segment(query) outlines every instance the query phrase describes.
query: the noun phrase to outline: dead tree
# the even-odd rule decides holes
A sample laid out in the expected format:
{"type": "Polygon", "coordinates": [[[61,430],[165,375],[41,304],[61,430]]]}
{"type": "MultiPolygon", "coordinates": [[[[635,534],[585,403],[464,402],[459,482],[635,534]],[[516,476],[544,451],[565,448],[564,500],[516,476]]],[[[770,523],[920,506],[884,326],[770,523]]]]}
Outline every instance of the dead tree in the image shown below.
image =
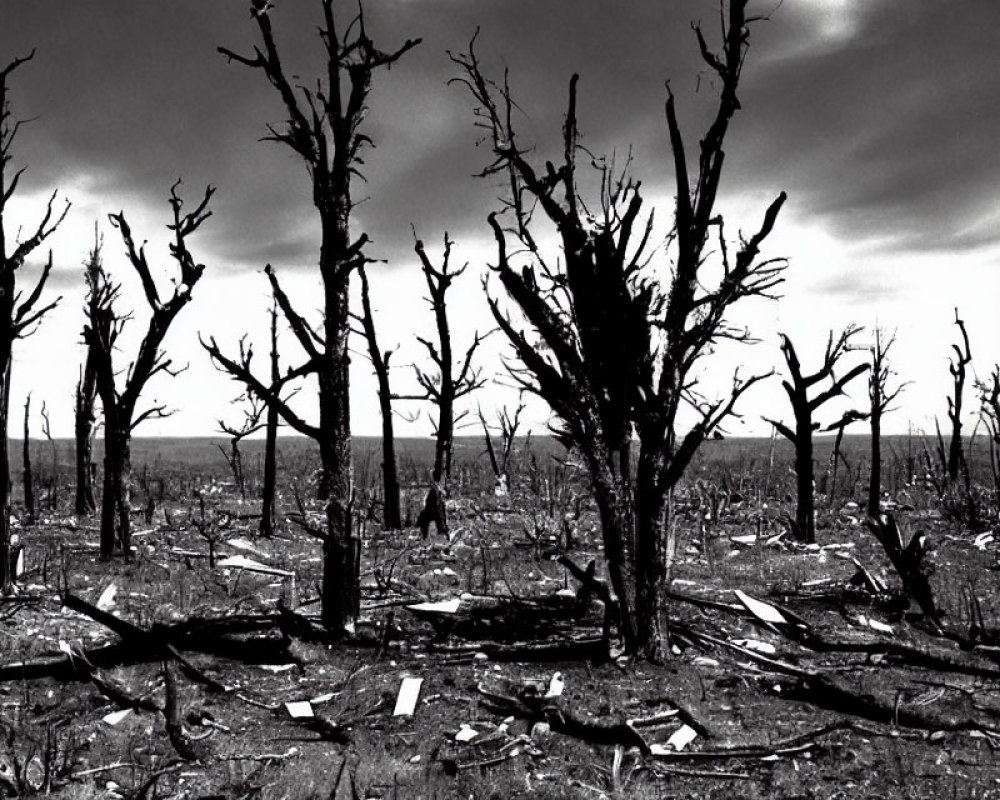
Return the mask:
{"type": "MultiPolygon", "coordinates": [[[[88,345],[75,392],[74,423],[76,483],[74,511],[77,515],[87,515],[97,510],[94,489],[95,465],[93,461],[93,438],[96,421],[95,406],[97,393],[95,361],[92,348],[88,345]]],[[[95,225],[95,243],[83,267],[87,289],[88,305],[87,318],[93,315],[89,306],[98,296],[97,287],[101,276],[103,239],[98,233],[95,225]]]]}
{"type": "Polygon", "coordinates": [[[350,276],[366,259],[363,252],[367,234],[352,238],[352,180],[362,165],[360,151],[371,140],[361,129],[373,75],[377,69],[391,66],[420,41],[410,39],[394,52],[380,52],[369,37],[361,12],[345,30],[337,27],[332,0],[322,0],[323,23],[319,33],[325,50],[326,72],[316,89],[308,88],[294,76],[288,76],[280,59],[267,6],[253,14],[262,42],[249,57],[219,47],[225,58],[261,72],[280,96],[287,118],[281,126],[269,126],[266,139],[286,145],[306,163],[311,180],[312,197],[320,218],[321,237],[319,271],[322,282],[323,314],[321,327],[317,328],[295,309],[270,267],[266,270],[274,297],[305,355],[305,362],[284,372],[278,386],[262,381],[251,369],[252,348],[243,348],[235,358],[223,354],[213,339],[204,345],[214,360],[265,402],[276,406],[282,419],[297,432],[315,440],[319,446],[326,507],[326,529],[323,538],[324,560],[321,618],[326,628],[338,633],[351,629],[360,609],[359,571],[360,545],[352,527],[353,477],[349,395],[350,276]],[[280,390],[292,381],[314,375],[318,379],[318,424],[308,422],[279,397],[280,390]]]}
{"type": "MultiPolygon", "coordinates": [[[[265,415],[265,443],[261,505],[261,517],[259,532],[261,536],[271,537],[274,531],[276,486],[277,432],[279,425],[279,417],[277,404],[267,403],[265,415]]],[[[280,369],[278,345],[277,324],[278,313],[276,305],[273,301],[270,313],[270,380],[273,387],[280,382],[280,369]]]]}
{"type": "MultiPolygon", "coordinates": [[[[797,540],[810,544],[815,542],[815,519],[813,433],[820,429],[820,423],[814,421],[814,413],[830,400],[843,394],[847,384],[870,368],[867,363],[856,365],[839,378],[834,374],[838,363],[852,348],[851,339],[864,329],[850,324],[835,339],[832,330],[829,335],[822,365],[816,372],[804,375],[793,342],[783,333],[781,348],[790,375],[782,384],[791,403],[794,417],[794,429],[774,419],[764,418],[780,433],[793,444],[795,451],[794,465],[797,482],[795,518],[791,525],[797,540]],[[810,391],[828,379],[830,386],[811,397],[810,391]]],[[[826,428],[831,430],[865,416],[854,410],[826,428]]]]}
{"type": "Polygon", "coordinates": [[[734,0],[723,10],[723,51],[712,53],[699,28],[695,28],[704,61],[718,77],[719,97],[691,174],[674,98],[668,89],[666,112],[676,182],[670,262],[656,270],[650,216],[644,213],[639,181],[581,149],[577,125],[577,75],[571,79],[559,161],[533,164],[530,145],[522,144],[513,123],[516,106],[506,80],[500,86],[486,78],[474,50],[453,58],[477,104],[476,121],[492,148],[494,160],[482,174],[506,176],[510,189],[503,215],[488,216],[497,246],[496,275],[530,328],[507,316],[496,297],[489,298],[492,313],[522,363],[513,376],[546,401],[561,422],[559,437],[583,454],[601,518],[606,566],[619,609],[618,627],[628,651],[656,660],[667,655],[666,554],[671,528],[669,495],[700,445],[731,414],[738,399],[765,375],[735,377],[730,391],[720,399],[706,399],[695,392],[697,368],[719,340],[750,341],[749,333],[726,324],[729,307],[749,297],[770,297],[781,281],[783,260],[758,261],[760,247],[772,229],[786,196],[782,193],[769,205],[759,229],[730,247],[715,202],[722,175],[723,145],[732,117],[740,107],[736,92],[748,45],[747,0],[734,0]],[[600,191],[590,204],[582,195],[577,160],[582,153],[585,164],[597,164],[600,191]],[[560,251],[554,260],[544,251],[535,232],[548,222],[556,233],[560,251]],[[696,421],[678,431],[678,414],[685,405],[695,408],[696,421]],[[638,435],[638,462],[632,464],[633,430],[638,435]],[[719,249],[708,248],[708,239],[718,235],[719,249]]]}
{"type": "Polygon", "coordinates": [[[867,512],[869,517],[878,518],[880,511],[881,483],[881,424],[883,416],[891,410],[891,406],[905,387],[905,383],[890,388],[890,380],[894,374],[888,362],[888,353],[895,341],[895,333],[887,337],[881,328],[876,328],[874,343],[870,349],[871,359],[871,370],[869,374],[869,414],[871,441],[871,458],[867,512]]]}
{"type": "Polygon", "coordinates": [[[31,393],[26,396],[24,408],[24,432],[22,446],[22,482],[24,502],[24,518],[25,524],[33,524],[36,519],[36,505],[34,493],[34,486],[30,447],[30,411],[31,393]]]}
{"type": "Polygon", "coordinates": [[[362,315],[351,315],[362,326],[360,331],[366,342],[369,357],[377,382],[377,389],[382,427],[383,524],[385,530],[397,530],[402,527],[401,494],[395,448],[392,402],[394,398],[390,384],[390,360],[395,350],[382,350],[379,346],[370,297],[370,288],[366,270],[362,267],[359,271],[361,286],[362,315]]]}
{"type": "Polygon", "coordinates": [[[990,466],[996,492],[1000,501],[1000,363],[994,367],[987,381],[982,381],[977,384],[981,403],[980,414],[986,426],[990,441],[990,466]]]}
{"type": "Polygon", "coordinates": [[[967,368],[972,359],[968,334],[964,322],[959,316],[956,307],[955,312],[955,323],[959,328],[962,344],[952,344],[954,355],[949,363],[949,371],[953,380],[953,394],[947,398],[948,406],[948,416],[951,426],[950,438],[947,453],[947,474],[949,482],[955,483],[961,474],[967,470],[962,441],[962,421],[961,417],[967,372],[967,368]]]}
{"type": "Polygon", "coordinates": [[[221,419],[219,421],[219,430],[229,437],[229,451],[220,444],[218,447],[229,466],[229,471],[233,473],[233,480],[242,500],[247,500],[247,485],[246,474],[243,468],[243,453],[240,449],[240,443],[249,435],[263,429],[264,423],[260,420],[264,412],[264,408],[257,397],[253,395],[243,395],[236,399],[236,403],[245,400],[246,404],[243,408],[243,418],[238,425],[232,425],[221,419]]]}
{"type": "Polygon", "coordinates": [[[133,430],[147,419],[167,416],[169,412],[164,405],[154,405],[136,413],[141,394],[151,378],[162,373],[174,376],[179,372],[161,348],[169,327],[190,300],[192,291],[204,271],[204,265],[197,263],[188,248],[187,240],[211,215],[209,203],[215,190],[209,185],[197,207],[191,212],[183,213],[183,201],[177,193],[180,180],[171,187],[169,200],[173,221],[166,226],[173,234],[168,251],[179,267],[171,294],[165,298],[160,292],[145,253],[145,245],[137,247],[123,211],[109,216],[110,222],[121,234],[128,260],[139,277],[150,312],[147,329],[125,373],[114,363],[120,350],[119,337],[132,315],[116,308],[120,288],[102,267],[87,299],[87,321],[83,331],[84,341],[94,354],[97,390],[102,404],[104,424],[104,475],[102,497],[100,544],[102,558],[108,559],[117,551],[130,558],[131,519],[131,439],[133,430]],[[124,381],[120,389],[117,382],[123,373],[124,381]]]}
{"type": "Polygon", "coordinates": [[[418,398],[429,400],[438,410],[434,421],[435,451],[429,490],[417,521],[422,534],[426,538],[432,521],[439,533],[447,533],[448,529],[445,501],[451,470],[455,428],[468,412],[456,412],[456,402],[480,388],[484,382],[479,370],[473,367],[473,358],[484,338],[478,332],[456,368],[447,304],[447,293],[454,280],[463,274],[468,264],[453,272],[450,267],[452,242],[446,233],[444,237],[444,249],[440,267],[436,267],[431,261],[421,240],[417,239],[415,245],[429,293],[427,298],[435,319],[436,343],[421,337],[416,337],[426,350],[433,366],[432,372],[415,365],[416,379],[425,393],[418,398]]]}
{"type": "Polygon", "coordinates": [[[51,458],[51,470],[49,480],[49,488],[47,506],[51,511],[56,511],[58,507],[59,481],[59,470],[58,447],[52,435],[50,416],[44,399],[40,413],[42,420],[42,432],[48,444],[51,458]]]}
{"type": "Polygon", "coordinates": [[[18,287],[17,276],[26,261],[59,226],[65,218],[69,208],[68,201],[58,213],[55,208],[56,193],[50,194],[40,221],[28,236],[8,240],[6,228],[8,207],[27,168],[12,170],[13,145],[22,123],[14,118],[10,109],[8,93],[8,80],[15,70],[35,57],[33,50],[28,56],[15,58],[0,70],[0,592],[9,593],[12,585],[10,532],[11,490],[8,441],[12,354],[15,341],[30,334],[45,314],[55,306],[58,300],[39,306],[39,301],[52,268],[51,251],[34,287],[25,295],[18,287]]]}
{"type": "Polygon", "coordinates": [[[521,420],[521,416],[526,406],[521,402],[512,417],[507,407],[502,408],[497,414],[497,420],[500,428],[501,444],[499,455],[493,441],[491,432],[481,408],[477,412],[483,430],[486,450],[497,483],[497,493],[502,495],[507,493],[509,484],[508,465],[521,420]]]}

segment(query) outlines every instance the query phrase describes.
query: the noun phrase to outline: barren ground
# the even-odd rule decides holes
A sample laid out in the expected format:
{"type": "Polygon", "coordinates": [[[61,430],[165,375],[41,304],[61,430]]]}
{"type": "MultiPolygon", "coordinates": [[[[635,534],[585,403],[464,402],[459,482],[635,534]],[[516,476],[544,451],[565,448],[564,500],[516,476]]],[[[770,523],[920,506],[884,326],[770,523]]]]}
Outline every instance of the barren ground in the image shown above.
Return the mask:
{"type": "MultiPolygon", "coordinates": [[[[588,797],[1000,797],[995,748],[1000,742],[1000,664],[992,637],[998,624],[996,497],[981,531],[969,531],[926,487],[905,485],[903,456],[886,475],[902,530],[930,535],[934,593],[949,628],[968,635],[977,598],[983,627],[972,650],[928,632],[919,615],[892,595],[876,598],[851,582],[859,563],[894,590],[900,582],[851,500],[863,468],[859,444],[834,501],[821,494],[819,548],[790,544],[779,517],[789,512],[787,454],[779,449],[770,468],[767,442],[713,443],[678,496],[677,548],[671,590],[684,598],[672,602],[674,655],[662,666],[599,657],[600,607],[571,599],[579,586],[556,561],[571,530],[570,558],[581,567],[600,555],[599,532],[579,474],[552,461],[553,446],[535,442],[535,465],[519,457],[508,497],[495,497],[479,441],[461,442],[449,537],[380,531],[376,517],[365,524],[363,619],[354,642],[331,646],[280,618],[280,607],[313,616],[321,556],[317,541],[289,523],[271,541],[255,538],[254,499],[241,503],[214,444],[150,443],[137,448],[137,497],[164,494],[150,524],[137,514],[134,561],[98,561],[96,519],[75,519],[64,509],[70,490],[35,525],[19,528],[27,556],[19,594],[3,602],[0,721],[9,794],[40,785],[58,797],[435,798],[588,797]],[[108,627],[60,605],[63,590],[176,644],[183,656],[224,691],[173,670],[183,736],[198,757],[183,759],[166,733],[163,713],[131,709],[87,677],[96,671],[131,697],[165,705],[163,653],[148,640],[120,639],[108,627]],[[795,613],[810,632],[808,638],[756,619],[733,590],[795,613]],[[407,605],[460,597],[459,622],[411,611],[407,605]],[[423,678],[414,714],[392,714],[403,677],[423,678]],[[198,526],[216,543],[216,560],[240,555],[296,578],[210,562],[208,541],[198,526]],[[314,719],[295,720],[285,703],[310,700],[314,719]],[[679,750],[665,744],[685,725],[696,735],[679,750]],[[732,500],[711,519],[711,494],[732,500]],[[562,695],[542,699],[557,672],[562,695]]],[[[309,508],[309,457],[303,445],[283,445],[281,486],[284,510],[295,509],[293,484],[309,508]]],[[[372,485],[378,460],[359,447],[359,487],[372,485]]],[[[405,480],[415,480],[426,453],[411,447],[405,480]]],[[[422,494],[415,485],[408,504],[416,510],[422,494]]]]}

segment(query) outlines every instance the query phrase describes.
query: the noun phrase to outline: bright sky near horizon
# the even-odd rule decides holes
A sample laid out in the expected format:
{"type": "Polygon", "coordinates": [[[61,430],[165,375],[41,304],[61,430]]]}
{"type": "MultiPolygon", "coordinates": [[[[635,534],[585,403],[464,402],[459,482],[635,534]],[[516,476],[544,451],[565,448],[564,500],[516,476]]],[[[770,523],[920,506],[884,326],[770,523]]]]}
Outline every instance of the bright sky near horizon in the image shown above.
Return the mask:
{"type": "MultiPolygon", "coordinates": [[[[724,349],[704,364],[706,392],[726,386],[736,365],[746,372],[782,368],[777,332],[791,335],[806,369],[821,357],[828,331],[852,323],[898,330],[891,361],[907,387],[886,430],[933,429],[933,415],[945,416],[955,306],[968,324],[976,373],[984,378],[1000,358],[1000,149],[1000,47],[1000,5],[993,0],[754,0],[750,9],[772,18],[754,25],[740,93],[743,106],[730,130],[721,203],[730,232],[755,230],[768,203],[782,189],[790,195],[764,254],[790,259],[781,301],[752,301],[732,316],[762,340],[750,348],[724,349]]],[[[26,123],[16,141],[13,167],[28,166],[5,221],[8,237],[34,227],[52,190],[73,204],[65,224],[49,241],[56,262],[48,293],[64,297],[33,337],[15,346],[11,432],[18,432],[25,393],[49,407],[55,436],[71,436],[73,391],[82,357],[83,261],[99,224],[107,267],[124,286],[135,336],[146,322],[141,290],[106,215],[123,210],[165,287],[173,270],[165,239],[168,189],[179,176],[192,205],[208,182],[218,187],[212,217],[188,244],[207,272],[166,341],[173,362],[191,366],[174,380],[161,375],[147,388],[147,400],[179,409],[173,417],[144,424],[136,435],[207,435],[238,415],[228,403],[241,390],[212,367],[197,341],[199,332],[234,351],[240,335],[251,330],[263,369],[269,288],[261,268],[271,262],[302,309],[317,310],[318,227],[305,168],[285,147],[259,141],[267,125],[283,119],[279,99],[259,73],[225,61],[216,46],[249,53],[258,40],[247,0],[75,0],[71,3],[2,0],[0,66],[36,47],[38,54],[11,79],[11,111],[26,123]]],[[[414,338],[432,331],[410,225],[436,255],[445,230],[456,242],[455,261],[471,265],[455,286],[451,309],[457,349],[490,324],[479,277],[496,258],[485,215],[498,207],[503,185],[471,177],[490,160],[473,124],[472,103],[446,53],[464,50],[478,26],[477,50],[492,75],[508,67],[523,139],[537,142],[537,158],[556,157],[569,75],[580,72],[579,124],[590,152],[633,156],[633,169],[661,223],[672,214],[672,169],[663,114],[664,82],[670,80],[692,158],[715,92],[689,23],[700,20],[711,43],[719,37],[717,0],[552,0],[548,2],[465,0],[369,0],[365,13],[372,39],[386,51],[415,36],[424,42],[391,70],[376,74],[368,125],[377,147],[367,152],[355,227],[371,236],[372,291],[382,345],[398,346],[396,384],[401,394],[414,391],[410,362],[422,357],[414,338]]],[[[276,0],[270,15],[289,70],[309,83],[319,73],[318,0],[276,0]]],[[[780,382],[774,377],[744,398],[728,431],[741,435],[768,433],[760,415],[788,417],[780,382]]],[[[359,339],[353,364],[352,416],[357,434],[379,433],[373,380],[359,339]]],[[[486,408],[516,402],[500,361],[509,349],[494,335],[481,360],[484,376],[497,378],[476,399],[486,408]]],[[[399,435],[422,435],[430,430],[425,406],[416,422],[397,422],[399,435]]],[[[30,287],[46,255],[40,251],[18,279],[30,287]]],[[[865,403],[864,380],[857,381],[851,397],[865,403]]],[[[546,411],[535,402],[532,420],[544,425],[546,411]]],[[[285,364],[299,358],[289,335],[285,364]]],[[[966,402],[971,425],[976,404],[970,387],[966,402]]],[[[399,403],[402,411],[421,410],[419,403],[399,403]]],[[[356,4],[338,5],[346,20],[356,4]]]]}

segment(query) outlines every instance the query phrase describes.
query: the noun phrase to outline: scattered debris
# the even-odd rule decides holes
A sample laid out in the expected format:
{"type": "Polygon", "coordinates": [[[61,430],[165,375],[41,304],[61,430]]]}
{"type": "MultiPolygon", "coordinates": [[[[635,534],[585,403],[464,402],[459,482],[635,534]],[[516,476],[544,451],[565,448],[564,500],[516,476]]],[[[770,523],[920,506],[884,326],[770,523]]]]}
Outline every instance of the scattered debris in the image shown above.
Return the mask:
{"type": "Polygon", "coordinates": [[[401,683],[393,713],[393,716],[412,716],[415,710],[421,687],[423,682],[423,678],[413,677],[404,677],[401,683]]]}
{"type": "Polygon", "coordinates": [[[216,566],[220,568],[232,568],[243,569],[248,571],[285,577],[295,577],[294,572],[266,565],[242,555],[235,555],[223,559],[217,562],[216,566]]]}

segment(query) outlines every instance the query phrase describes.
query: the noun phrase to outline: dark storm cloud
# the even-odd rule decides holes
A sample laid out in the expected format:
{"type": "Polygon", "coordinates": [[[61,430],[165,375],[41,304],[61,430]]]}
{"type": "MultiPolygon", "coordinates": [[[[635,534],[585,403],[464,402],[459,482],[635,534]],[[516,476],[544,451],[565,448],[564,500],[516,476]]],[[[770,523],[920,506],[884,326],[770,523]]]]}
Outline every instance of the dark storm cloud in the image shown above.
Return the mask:
{"type": "MultiPolygon", "coordinates": [[[[726,190],[788,188],[800,218],[816,217],[834,233],[871,248],[960,250],[982,246],[993,238],[988,220],[1000,171],[993,143],[1000,137],[1000,55],[992,40],[1000,26],[1000,5],[984,0],[909,0],[904,4],[875,0],[857,4],[843,33],[825,36],[817,34],[817,3],[785,3],[755,28],[741,96],[745,107],[733,124],[726,190]]],[[[17,73],[13,88],[16,114],[40,118],[23,132],[18,161],[30,164],[32,186],[58,185],[72,175],[90,175],[90,190],[105,198],[108,212],[139,201],[164,212],[167,187],[180,175],[192,200],[206,182],[219,186],[214,218],[199,236],[220,270],[259,267],[268,261],[292,268],[315,264],[317,239],[307,177],[301,163],[278,145],[258,142],[268,122],[281,122],[281,105],[260,74],[226,62],[214,50],[220,44],[248,53],[256,40],[246,1],[75,0],[71,3],[4,0],[0,61],[38,45],[37,60],[17,73]]],[[[587,146],[597,153],[636,151],[635,170],[650,189],[669,192],[671,176],[663,117],[664,81],[671,78],[692,158],[713,92],[711,77],[700,62],[689,21],[703,19],[710,40],[718,30],[715,0],[619,2],[469,2],[457,0],[373,0],[367,4],[368,25],[378,45],[388,50],[409,37],[423,37],[423,45],[375,81],[368,124],[377,148],[366,153],[365,184],[357,184],[358,219],[374,239],[373,257],[412,261],[411,222],[428,242],[447,230],[459,241],[486,235],[484,220],[504,186],[470,177],[490,161],[487,147],[478,147],[468,92],[447,82],[457,74],[445,51],[463,51],[478,25],[477,49],[487,69],[498,79],[506,66],[523,114],[517,120],[525,142],[536,142],[538,157],[556,156],[569,75],[581,73],[579,118],[587,146]]],[[[317,2],[278,0],[272,15],[290,74],[318,75],[317,2]]],[[[758,3],[764,13],[779,4],[758,3]]]]}
{"type": "Polygon", "coordinates": [[[995,144],[1000,138],[1000,51],[996,46],[996,31],[1000,29],[1000,5],[979,0],[951,3],[917,0],[901,4],[883,1],[862,5],[850,38],[829,49],[773,60],[753,69],[744,94],[750,133],[738,146],[738,180],[787,187],[797,208],[821,217],[838,237],[893,251],[966,251],[995,241],[982,224],[995,213],[1000,162],[995,144]]]}

